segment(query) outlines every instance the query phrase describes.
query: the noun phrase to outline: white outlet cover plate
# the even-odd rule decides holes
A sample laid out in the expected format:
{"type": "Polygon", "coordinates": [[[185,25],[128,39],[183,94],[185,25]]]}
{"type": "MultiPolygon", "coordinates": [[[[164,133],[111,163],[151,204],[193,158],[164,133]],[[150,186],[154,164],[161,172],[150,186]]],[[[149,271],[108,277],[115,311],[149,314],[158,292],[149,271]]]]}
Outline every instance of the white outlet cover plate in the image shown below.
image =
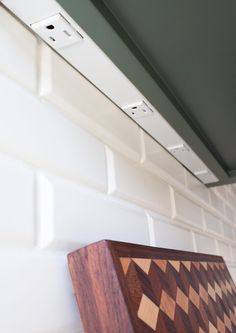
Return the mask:
{"type": "Polygon", "coordinates": [[[152,109],[143,101],[140,101],[140,102],[125,106],[122,108],[131,118],[136,119],[144,117],[151,116],[154,114],[152,109]]]}
{"type": "Polygon", "coordinates": [[[59,13],[36,23],[31,24],[31,27],[39,36],[56,49],[64,48],[70,46],[83,40],[83,38],[79,32],[59,13]]]}

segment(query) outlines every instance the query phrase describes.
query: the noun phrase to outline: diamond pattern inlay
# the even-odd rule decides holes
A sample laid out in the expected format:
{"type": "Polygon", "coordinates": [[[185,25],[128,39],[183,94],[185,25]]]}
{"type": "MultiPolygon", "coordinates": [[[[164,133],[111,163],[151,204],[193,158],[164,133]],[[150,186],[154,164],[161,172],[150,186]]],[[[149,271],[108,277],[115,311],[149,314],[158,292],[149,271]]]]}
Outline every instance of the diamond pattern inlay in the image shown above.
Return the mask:
{"type": "Polygon", "coordinates": [[[174,300],[163,290],[162,293],[161,298],[161,302],[160,309],[172,320],[174,320],[175,312],[175,308],[176,304],[174,300]]]}
{"type": "Polygon", "coordinates": [[[176,302],[182,309],[184,311],[188,314],[189,300],[189,299],[178,287],[177,290],[176,302]]]}
{"type": "MultiPolygon", "coordinates": [[[[131,272],[136,266],[142,270],[135,270],[137,278],[139,279],[139,287],[143,292],[141,299],[137,305],[138,310],[137,314],[138,318],[154,332],[165,333],[171,332],[181,333],[185,332],[202,333],[225,333],[236,332],[236,288],[232,280],[229,275],[225,274],[225,264],[223,263],[201,261],[199,262],[172,260],[133,258],[120,258],[125,277],[129,286],[132,286],[131,280],[129,283],[129,276],[132,276],[131,272]],[[135,265],[130,265],[132,261],[135,265]]],[[[137,298],[134,293],[130,289],[134,304],[137,303],[137,298]]]]}
{"type": "Polygon", "coordinates": [[[138,311],[138,318],[142,320],[144,322],[150,327],[154,330],[156,329],[157,320],[158,316],[159,310],[158,306],[153,302],[145,295],[143,293],[140,305],[138,311]]]}

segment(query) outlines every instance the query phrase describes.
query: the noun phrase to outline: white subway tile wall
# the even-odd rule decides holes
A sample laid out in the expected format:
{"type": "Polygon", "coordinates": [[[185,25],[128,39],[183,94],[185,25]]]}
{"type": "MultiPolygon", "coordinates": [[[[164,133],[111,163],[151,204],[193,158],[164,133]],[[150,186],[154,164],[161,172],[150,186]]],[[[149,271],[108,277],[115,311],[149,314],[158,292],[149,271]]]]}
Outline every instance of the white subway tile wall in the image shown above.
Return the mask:
{"type": "Polygon", "coordinates": [[[43,212],[42,219],[39,222],[40,233],[39,238],[39,246],[56,249],[67,250],[72,250],[78,247],[103,239],[113,239],[121,241],[140,243],[145,244],[149,244],[149,232],[145,210],[124,201],[118,200],[110,196],[95,191],[87,187],[54,176],[44,175],[39,175],[39,187],[41,182],[45,185],[45,181],[50,183],[50,186],[43,186],[39,191],[42,200],[50,196],[47,192],[53,190],[53,197],[50,201],[52,206],[48,207],[48,202],[45,203],[47,206],[40,205],[43,212]],[[48,220],[47,216],[44,212],[49,210],[52,212],[50,220],[48,220]],[[46,233],[51,229],[50,236],[46,233]],[[126,227],[121,227],[123,222],[126,227]]]}
{"type": "Polygon", "coordinates": [[[211,189],[210,192],[210,199],[212,200],[210,200],[212,207],[222,214],[224,214],[224,203],[219,196],[216,195],[213,189],[211,189]]]}
{"type": "Polygon", "coordinates": [[[9,250],[5,249],[0,252],[1,271],[0,276],[1,295],[0,302],[1,316],[0,327],[2,332],[9,332],[14,333],[18,332],[53,333],[76,332],[82,332],[82,326],[67,269],[66,260],[65,256],[60,253],[54,253],[40,251],[36,249],[29,251],[16,249],[9,250]]]}
{"type": "Polygon", "coordinates": [[[165,215],[170,215],[171,208],[170,201],[170,189],[167,183],[160,178],[149,173],[137,163],[133,163],[129,160],[109,150],[107,151],[108,157],[108,176],[108,183],[109,193],[134,202],[141,205],[145,208],[149,208],[155,211],[156,210],[165,215]]]}
{"type": "Polygon", "coordinates": [[[166,248],[179,249],[187,251],[191,251],[193,252],[195,250],[191,230],[186,229],[178,225],[172,224],[166,220],[165,221],[160,217],[154,216],[156,215],[150,215],[153,220],[154,232],[155,242],[155,246],[166,248]]]}
{"type": "Polygon", "coordinates": [[[0,147],[9,153],[15,154],[29,161],[35,165],[39,165],[61,174],[90,184],[100,189],[105,191],[107,187],[105,147],[99,140],[60,113],[53,107],[44,103],[28,92],[0,74],[1,99],[0,118],[0,147]]]}
{"type": "Polygon", "coordinates": [[[217,254],[224,256],[233,277],[236,281],[236,184],[209,190],[188,172],[170,155],[90,83],[49,48],[38,40],[6,11],[0,6],[0,41],[1,45],[0,72],[1,105],[0,112],[0,196],[1,200],[0,219],[0,277],[1,295],[0,306],[1,312],[0,331],[6,333],[30,333],[83,333],[67,267],[66,255],[70,251],[94,241],[106,238],[163,247],[217,254]]]}
{"type": "Polygon", "coordinates": [[[4,9],[0,8],[0,23],[1,21],[0,38],[1,52],[0,71],[6,75],[15,80],[32,91],[36,93],[37,85],[37,57],[38,53],[36,37],[22,26],[19,22],[5,11],[4,9]]]}
{"type": "Polygon", "coordinates": [[[219,253],[223,256],[225,260],[231,262],[229,261],[235,260],[232,257],[232,248],[231,250],[230,246],[228,242],[227,243],[219,241],[218,244],[219,249],[219,253]]]}
{"type": "Polygon", "coordinates": [[[206,227],[207,231],[212,232],[214,232],[220,235],[222,232],[222,224],[219,218],[218,218],[209,212],[208,211],[204,211],[205,215],[205,219],[206,227]]]}
{"type": "Polygon", "coordinates": [[[34,213],[35,191],[34,173],[31,167],[20,161],[17,161],[4,154],[0,154],[0,203],[1,201],[0,210],[0,247],[7,246],[14,246],[30,247],[34,245],[35,237],[35,218],[34,213]]]}
{"type": "Polygon", "coordinates": [[[182,222],[188,224],[192,225],[197,228],[203,228],[202,208],[194,203],[195,202],[191,201],[184,196],[172,189],[173,212],[172,216],[173,218],[182,222]]]}
{"type": "Polygon", "coordinates": [[[212,238],[209,237],[205,235],[196,233],[195,235],[196,247],[197,252],[204,253],[206,253],[216,255],[217,253],[216,241],[212,238]]]}
{"type": "Polygon", "coordinates": [[[193,194],[197,197],[203,202],[207,204],[209,203],[209,192],[205,186],[200,182],[199,182],[197,178],[194,177],[191,173],[186,170],[185,169],[186,179],[186,187],[189,192],[193,194]]]}

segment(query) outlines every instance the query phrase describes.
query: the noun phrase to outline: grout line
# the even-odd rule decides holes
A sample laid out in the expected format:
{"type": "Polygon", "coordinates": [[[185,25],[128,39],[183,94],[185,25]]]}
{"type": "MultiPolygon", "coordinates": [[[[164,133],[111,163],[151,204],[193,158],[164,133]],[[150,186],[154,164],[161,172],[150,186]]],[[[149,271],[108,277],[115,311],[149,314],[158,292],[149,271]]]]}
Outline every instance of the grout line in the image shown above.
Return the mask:
{"type": "Polygon", "coordinates": [[[38,185],[37,174],[35,170],[33,170],[34,176],[34,182],[33,199],[33,228],[34,226],[33,242],[34,246],[37,246],[38,244],[39,225],[38,212],[38,185]]]}
{"type": "Polygon", "coordinates": [[[217,239],[213,240],[215,241],[215,245],[217,254],[220,255],[220,251],[219,244],[217,239]]]}
{"type": "Polygon", "coordinates": [[[206,219],[205,212],[203,208],[201,208],[201,213],[203,224],[203,232],[206,233],[207,229],[206,219]]]}
{"type": "Polygon", "coordinates": [[[152,246],[156,246],[156,240],[155,233],[154,224],[154,220],[146,211],[145,213],[147,217],[148,223],[149,232],[150,244],[152,246]]]}
{"type": "Polygon", "coordinates": [[[49,180],[41,173],[36,174],[37,179],[36,183],[37,189],[37,204],[36,208],[37,216],[37,246],[43,248],[47,246],[51,243],[53,239],[54,227],[54,190],[53,186],[49,180]]]}
{"type": "Polygon", "coordinates": [[[191,230],[191,234],[193,246],[194,252],[197,252],[197,247],[195,233],[192,231],[191,230]]]}
{"type": "Polygon", "coordinates": [[[143,164],[145,162],[146,158],[146,151],[145,142],[144,135],[145,135],[143,130],[141,129],[143,128],[138,129],[140,130],[140,164],[143,164]]]}
{"type": "MultiPolygon", "coordinates": [[[[116,185],[115,165],[114,160],[114,156],[112,151],[106,145],[105,148],[106,157],[107,169],[107,194],[111,194],[115,192],[117,186],[116,185]]],[[[130,200],[126,200],[124,201],[128,201],[130,200]]]]}
{"type": "Polygon", "coordinates": [[[51,50],[45,43],[40,40],[38,42],[38,75],[37,92],[39,97],[45,96],[51,92],[52,88],[52,83],[51,78],[52,80],[51,69],[52,71],[51,64],[51,50]]]}
{"type": "Polygon", "coordinates": [[[40,96],[41,81],[41,77],[42,71],[41,72],[42,62],[42,49],[40,40],[36,37],[37,39],[36,44],[37,42],[36,50],[37,54],[36,55],[36,95],[39,96],[40,96]]]}
{"type": "Polygon", "coordinates": [[[188,189],[188,184],[187,175],[187,171],[184,167],[184,191],[187,191],[188,189]]]}
{"type": "Polygon", "coordinates": [[[171,209],[172,210],[171,215],[172,219],[175,218],[176,214],[177,216],[176,206],[175,197],[174,190],[170,185],[169,187],[170,191],[170,195],[171,209]]]}

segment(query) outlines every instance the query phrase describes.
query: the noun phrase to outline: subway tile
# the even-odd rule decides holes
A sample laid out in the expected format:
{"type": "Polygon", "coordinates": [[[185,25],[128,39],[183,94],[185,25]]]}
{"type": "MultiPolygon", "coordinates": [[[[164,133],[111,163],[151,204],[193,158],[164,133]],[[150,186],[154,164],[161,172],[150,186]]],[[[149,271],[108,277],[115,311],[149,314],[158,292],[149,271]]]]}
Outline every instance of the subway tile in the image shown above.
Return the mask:
{"type": "Polygon", "coordinates": [[[208,211],[204,211],[204,213],[206,225],[207,230],[212,231],[218,234],[221,234],[222,232],[222,224],[220,220],[208,211]]]}
{"type": "Polygon", "coordinates": [[[231,191],[234,195],[235,197],[236,195],[236,184],[231,184],[231,191]]]}
{"type": "Polygon", "coordinates": [[[223,186],[216,186],[214,189],[215,193],[219,195],[223,200],[227,201],[227,189],[225,185],[223,186]]]}
{"type": "Polygon", "coordinates": [[[217,253],[215,241],[214,239],[206,236],[202,234],[195,233],[195,238],[197,250],[197,252],[209,254],[216,255],[217,253]]]}
{"type": "Polygon", "coordinates": [[[169,216],[171,215],[170,190],[168,184],[158,177],[146,171],[138,164],[133,163],[117,153],[113,153],[111,150],[107,149],[108,169],[109,192],[117,196],[145,207],[164,215],[169,216]]]}
{"type": "Polygon", "coordinates": [[[232,261],[236,263],[236,246],[231,246],[232,257],[232,261]]]}
{"type": "Polygon", "coordinates": [[[42,56],[41,61],[42,65],[41,80],[41,96],[54,104],[61,110],[110,146],[136,161],[140,161],[140,130],[137,124],[130,119],[124,112],[113,103],[85,78],[48,47],[42,44],[42,56]]]}
{"type": "Polygon", "coordinates": [[[226,223],[221,224],[223,225],[223,230],[224,236],[232,240],[234,239],[234,231],[232,227],[226,223]]]}
{"type": "Polygon", "coordinates": [[[230,246],[226,243],[219,241],[218,240],[219,251],[220,255],[224,258],[225,261],[231,261],[232,259],[231,255],[231,251],[230,246]]]}
{"type": "Polygon", "coordinates": [[[174,200],[173,208],[173,212],[172,217],[183,222],[194,226],[198,228],[203,228],[202,212],[200,207],[182,195],[177,192],[173,190],[173,202],[174,200]]]}
{"type": "Polygon", "coordinates": [[[228,267],[230,274],[234,282],[236,283],[236,267],[228,267]]]}
{"type": "Polygon", "coordinates": [[[208,204],[209,202],[209,192],[205,185],[204,185],[195,177],[186,170],[186,177],[187,189],[195,195],[205,203],[208,204]]]}
{"type": "Polygon", "coordinates": [[[38,206],[40,214],[39,219],[39,246],[60,249],[70,250],[103,239],[110,239],[149,245],[149,230],[148,223],[145,211],[135,206],[80,185],[54,176],[38,174],[38,206]]]}
{"type": "Polygon", "coordinates": [[[192,236],[190,231],[176,225],[169,223],[158,218],[153,217],[154,229],[155,241],[155,245],[159,247],[174,249],[186,251],[194,251],[192,236]]]}
{"type": "Polygon", "coordinates": [[[7,250],[5,251],[0,251],[0,260],[1,270],[0,277],[1,293],[0,306],[1,310],[0,331],[6,333],[15,333],[19,332],[30,333],[35,332],[46,333],[79,332],[83,329],[79,314],[69,275],[67,264],[66,254],[57,255],[51,252],[35,250],[27,251],[22,251],[18,250],[12,251],[7,250]]]}
{"type": "Polygon", "coordinates": [[[32,91],[36,92],[37,82],[37,41],[35,36],[31,33],[18,21],[2,7],[0,7],[0,20],[1,24],[0,29],[0,42],[1,46],[0,67],[0,72],[1,72],[12,78],[32,91]]]}
{"type": "Polygon", "coordinates": [[[185,182],[184,167],[169,153],[158,143],[147,134],[144,132],[142,132],[142,137],[144,148],[144,157],[142,162],[143,166],[149,168],[158,175],[161,169],[165,174],[167,174],[169,178],[173,179],[184,186],[185,182]]]}
{"type": "Polygon", "coordinates": [[[228,220],[232,223],[235,223],[234,214],[234,210],[226,204],[225,205],[225,215],[228,220]]]}
{"type": "Polygon", "coordinates": [[[0,200],[1,204],[0,215],[0,246],[9,247],[24,247],[33,246],[34,242],[34,228],[35,224],[34,211],[34,174],[30,167],[29,167],[20,161],[11,158],[4,154],[0,154],[0,200]]]}
{"type": "Polygon", "coordinates": [[[229,193],[228,194],[228,204],[234,209],[236,209],[236,198],[233,194],[229,193]]]}
{"type": "Polygon", "coordinates": [[[0,76],[1,101],[0,116],[1,120],[0,125],[0,148],[8,152],[26,160],[39,167],[67,176],[67,177],[80,180],[102,190],[106,190],[107,186],[105,149],[104,145],[93,136],[68,119],[54,108],[39,100],[20,87],[3,76],[0,76]]]}
{"type": "Polygon", "coordinates": [[[224,215],[224,204],[222,200],[219,196],[214,193],[212,189],[209,189],[210,193],[211,205],[218,211],[222,214],[224,215]]]}

